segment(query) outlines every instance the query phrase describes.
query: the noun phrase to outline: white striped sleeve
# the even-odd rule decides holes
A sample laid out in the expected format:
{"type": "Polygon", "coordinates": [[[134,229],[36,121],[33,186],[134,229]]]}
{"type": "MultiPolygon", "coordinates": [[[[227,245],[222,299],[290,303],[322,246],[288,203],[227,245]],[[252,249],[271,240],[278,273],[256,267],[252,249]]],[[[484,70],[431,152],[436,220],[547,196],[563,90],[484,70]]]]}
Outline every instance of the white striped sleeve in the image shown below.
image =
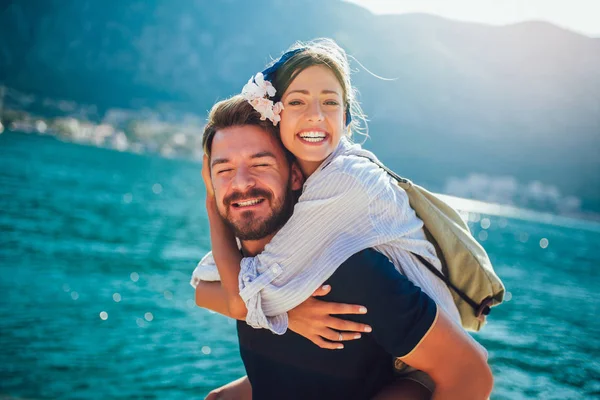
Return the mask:
{"type": "Polygon", "coordinates": [[[295,307],[308,298],[317,287],[333,274],[336,268],[356,252],[377,245],[380,239],[372,224],[369,207],[371,201],[369,193],[364,183],[365,177],[343,171],[332,164],[312,176],[294,209],[292,217],[258,256],[242,259],[240,278],[240,294],[248,308],[247,323],[252,326],[271,329],[273,332],[281,334],[287,329],[287,318],[282,318],[281,314],[295,307]]]}
{"type": "Polygon", "coordinates": [[[192,274],[192,277],[190,283],[192,287],[196,288],[196,287],[200,281],[220,281],[220,276],[213,257],[212,252],[208,252],[201,260],[197,265],[192,274]]]}

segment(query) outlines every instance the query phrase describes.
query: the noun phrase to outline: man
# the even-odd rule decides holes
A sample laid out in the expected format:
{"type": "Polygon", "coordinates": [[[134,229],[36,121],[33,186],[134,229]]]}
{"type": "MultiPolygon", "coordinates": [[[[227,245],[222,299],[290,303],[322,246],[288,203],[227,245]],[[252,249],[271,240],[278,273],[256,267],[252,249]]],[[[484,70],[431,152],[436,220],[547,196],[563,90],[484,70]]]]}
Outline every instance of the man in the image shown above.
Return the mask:
{"type": "MultiPolygon", "coordinates": [[[[241,354],[248,376],[217,391],[222,394],[230,392],[248,395],[251,384],[252,396],[257,399],[371,398],[394,382],[393,361],[397,356],[405,363],[428,374],[435,384],[433,398],[456,399],[486,399],[491,391],[492,377],[484,355],[474,340],[444,314],[430,298],[398,272],[385,256],[370,249],[358,253],[342,264],[326,283],[333,289],[323,300],[341,303],[363,304],[368,310],[367,314],[349,316],[347,319],[371,325],[372,332],[336,351],[321,348],[291,331],[279,336],[263,329],[254,329],[241,320],[237,325],[241,354]]],[[[279,141],[275,130],[262,121],[243,98],[237,96],[216,105],[211,112],[211,129],[205,130],[204,144],[208,156],[204,168],[210,167],[215,204],[223,221],[241,240],[241,250],[247,256],[253,256],[261,252],[293,212],[294,192],[300,190],[303,183],[301,173],[279,141]],[[258,197],[264,199],[259,204],[249,200],[258,197]]],[[[238,318],[244,318],[228,309],[219,282],[196,282],[196,300],[198,305],[238,318]]]]}

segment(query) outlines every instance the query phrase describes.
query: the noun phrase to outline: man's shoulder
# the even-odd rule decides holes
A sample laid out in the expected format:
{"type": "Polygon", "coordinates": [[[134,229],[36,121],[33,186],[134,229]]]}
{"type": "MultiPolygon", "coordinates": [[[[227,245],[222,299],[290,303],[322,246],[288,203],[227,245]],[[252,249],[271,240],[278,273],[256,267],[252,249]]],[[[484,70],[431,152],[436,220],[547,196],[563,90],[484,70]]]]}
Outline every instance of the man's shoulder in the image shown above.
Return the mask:
{"type": "Polygon", "coordinates": [[[360,272],[365,272],[368,270],[374,270],[381,273],[388,270],[395,270],[393,263],[383,254],[372,248],[368,248],[354,254],[345,261],[340,267],[347,270],[359,269],[360,272]]]}
{"type": "Polygon", "coordinates": [[[371,248],[367,248],[354,254],[343,263],[339,267],[329,280],[333,284],[338,286],[342,285],[349,290],[358,290],[364,292],[374,291],[393,292],[411,290],[406,285],[411,286],[412,284],[404,275],[400,274],[392,262],[383,254],[371,248]]]}
{"type": "Polygon", "coordinates": [[[355,254],[342,264],[328,282],[333,287],[326,300],[364,305],[369,311],[363,316],[356,316],[362,322],[367,323],[373,327],[373,337],[388,353],[394,356],[404,356],[414,349],[433,324],[437,313],[437,307],[434,301],[417,286],[396,270],[395,266],[388,260],[386,256],[372,249],[367,249],[355,254]]]}

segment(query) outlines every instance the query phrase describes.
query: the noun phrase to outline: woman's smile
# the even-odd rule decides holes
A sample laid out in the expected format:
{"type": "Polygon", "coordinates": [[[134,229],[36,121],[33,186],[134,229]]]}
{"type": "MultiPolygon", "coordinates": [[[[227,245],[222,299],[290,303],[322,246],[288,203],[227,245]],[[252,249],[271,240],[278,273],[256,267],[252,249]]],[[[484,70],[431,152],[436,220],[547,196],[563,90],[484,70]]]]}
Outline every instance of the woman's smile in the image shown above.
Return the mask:
{"type": "Polygon", "coordinates": [[[330,134],[323,130],[315,129],[307,129],[299,132],[297,135],[300,141],[307,145],[317,145],[321,144],[330,138],[330,134]]]}

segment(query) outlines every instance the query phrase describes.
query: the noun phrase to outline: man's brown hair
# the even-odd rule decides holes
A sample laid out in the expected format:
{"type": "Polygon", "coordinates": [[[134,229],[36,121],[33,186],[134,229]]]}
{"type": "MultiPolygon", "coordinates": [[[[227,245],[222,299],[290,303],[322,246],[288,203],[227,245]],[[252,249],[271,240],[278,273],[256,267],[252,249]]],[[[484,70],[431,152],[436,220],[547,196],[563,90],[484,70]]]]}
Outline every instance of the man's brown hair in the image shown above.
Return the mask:
{"type": "MultiPolygon", "coordinates": [[[[280,143],[279,130],[270,120],[260,120],[261,116],[240,94],[216,103],[212,108],[209,114],[207,124],[204,129],[202,143],[205,154],[210,158],[212,142],[217,131],[230,127],[236,126],[251,125],[259,127],[265,131],[271,133],[280,143]]],[[[291,154],[282,145],[287,159],[291,162],[291,154]]]]}

